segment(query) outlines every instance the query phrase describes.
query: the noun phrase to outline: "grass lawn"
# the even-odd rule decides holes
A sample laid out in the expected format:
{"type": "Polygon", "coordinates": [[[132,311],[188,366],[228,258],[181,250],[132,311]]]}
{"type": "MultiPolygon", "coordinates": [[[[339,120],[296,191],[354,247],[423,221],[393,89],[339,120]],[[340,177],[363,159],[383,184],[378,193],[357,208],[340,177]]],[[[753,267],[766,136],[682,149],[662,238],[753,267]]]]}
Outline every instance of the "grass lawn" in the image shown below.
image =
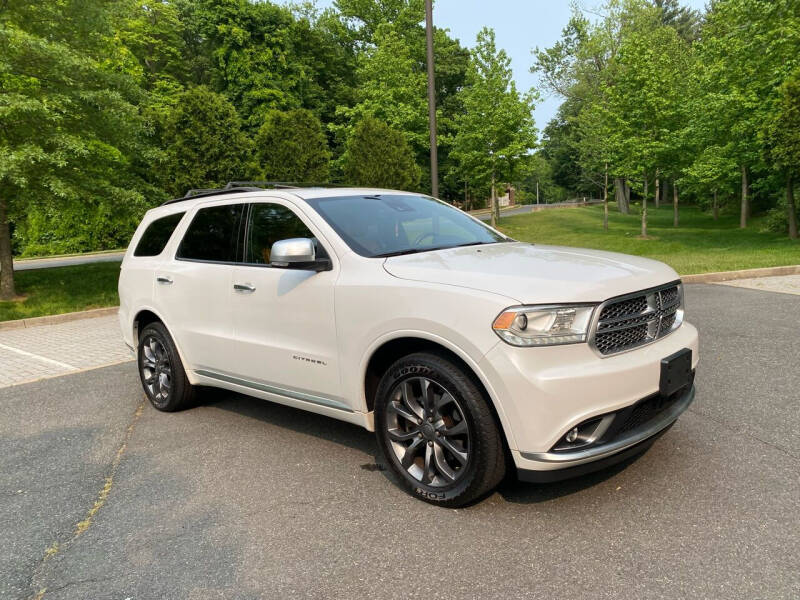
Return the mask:
{"type": "Polygon", "coordinates": [[[19,271],[15,273],[16,292],[25,299],[11,302],[0,302],[0,321],[63,313],[117,305],[119,302],[117,289],[120,267],[120,262],[103,262],[99,263],[62,267],[19,271]]]}
{"type": "Polygon", "coordinates": [[[680,227],[673,227],[672,205],[655,210],[652,205],[648,207],[648,239],[638,239],[641,229],[640,206],[632,206],[630,215],[619,214],[614,203],[609,205],[609,230],[604,232],[602,226],[603,206],[547,209],[536,213],[501,218],[498,224],[501,231],[521,241],[607,250],[648,257],[665,262],[682,274],[690,274],[751,268],[800,264],[800,241],[788,239],[786,235],[762,232],[761,218],[753,218],[746,229],[739,229],[739,215],[721,215],[716,223],[711,216],[689,205],[680,209],[680,227]]]}

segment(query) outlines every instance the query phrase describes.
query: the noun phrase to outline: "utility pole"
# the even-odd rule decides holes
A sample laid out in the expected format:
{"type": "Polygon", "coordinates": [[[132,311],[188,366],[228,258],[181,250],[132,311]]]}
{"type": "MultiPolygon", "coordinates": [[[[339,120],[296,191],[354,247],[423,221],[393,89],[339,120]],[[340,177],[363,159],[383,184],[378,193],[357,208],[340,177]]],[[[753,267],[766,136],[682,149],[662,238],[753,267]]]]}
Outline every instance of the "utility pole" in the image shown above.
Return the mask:
{"type": "Polygon", "coordinates": [[[433,39],[432,0],[426,0],[426,27],[427,49],[427,69],[428,91],[429,124],[430,134],[430,153],[431,187],[432,196],[438,198],[439,194],[438,187],[438,161],[436,115],[434,62],[433,39]]]}
{"type": "Polygon", "coordinates": [[[536,203],[538,206],[539,202],[539,182],[537,179],[536,186],[536,203]]]}

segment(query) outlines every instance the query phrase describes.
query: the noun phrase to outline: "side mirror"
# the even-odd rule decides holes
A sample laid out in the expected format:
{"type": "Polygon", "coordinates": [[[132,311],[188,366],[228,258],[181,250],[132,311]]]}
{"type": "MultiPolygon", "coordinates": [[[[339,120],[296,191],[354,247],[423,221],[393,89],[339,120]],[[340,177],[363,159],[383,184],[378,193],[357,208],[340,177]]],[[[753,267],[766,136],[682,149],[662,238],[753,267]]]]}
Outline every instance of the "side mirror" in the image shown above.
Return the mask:
{"type": "Polygon", "coordinates": [[[281,268],[305,269],[312,270],[321,271],[330,269],[330,260],[326,259],[317,259],[314,243],[311,239],[305,238],[290,238],[292,239],[281,240],[274,243],[271,248],[270,257],[270,266],[281,268]]]}

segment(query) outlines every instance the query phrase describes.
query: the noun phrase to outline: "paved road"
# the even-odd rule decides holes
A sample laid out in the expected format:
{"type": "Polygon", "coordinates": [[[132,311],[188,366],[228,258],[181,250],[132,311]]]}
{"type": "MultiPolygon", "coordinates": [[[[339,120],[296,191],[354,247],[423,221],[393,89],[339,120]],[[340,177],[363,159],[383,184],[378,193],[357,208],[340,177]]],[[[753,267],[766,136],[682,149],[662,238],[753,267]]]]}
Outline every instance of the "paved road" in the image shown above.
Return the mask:
{"type": "Polygon", "coordinates": [[[711,285],[687,288],[688,312],[703,336],[698,398],[691,409],[645,456],[614,469],[568,482],[540,486],[509,483],[481,504],[462,510],[436,509],[405,496],[376,465],[372,435],[347,424],[233,394],[213,394],[198,408],[175,414],[160,414],[144,403],[132,362],[0,390],[0,532],[0,598],[24,598],[45,589],[44,599],[371,598],[800,598],[800,382],[797,296],[711,285]]]}
{"type": "Polygon", "coordinates": [[[97,254],[87,254],[81,255],[49,258],[31,259],[14,260],[14,270],[17,271],[68,266],[102,262],[121,262],[124,255],[124,251],[119,252],[113,252],[97,254]]]}
{"type": "MultiPolygon", "coordinates": [[[[543,210],[553,208],[566,207],[583,206],[583,203],[568,202],[561,203],[521,205],[515,208],[505,209],[501,210],[501,218],[511,216],[530,213],[539,210],[543,210]]],[[[483,221],[489,221],[491,218],[491,214],[487,212],[472,215],[483,221]]],[[[585,204],[594,204],[601,203],[601,200],[591,200],[585,204]]]]}

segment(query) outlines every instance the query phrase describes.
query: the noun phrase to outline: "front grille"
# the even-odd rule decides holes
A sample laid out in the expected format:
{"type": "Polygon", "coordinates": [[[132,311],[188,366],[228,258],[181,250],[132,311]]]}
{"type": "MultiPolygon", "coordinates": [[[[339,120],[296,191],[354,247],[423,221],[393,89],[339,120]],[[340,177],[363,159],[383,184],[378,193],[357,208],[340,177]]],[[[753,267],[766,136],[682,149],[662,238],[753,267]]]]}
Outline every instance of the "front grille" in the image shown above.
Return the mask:
{"type": "Polygon", "coordinates": [[[682,292],[679,281],[665,286],[654,288],[607,301],[602,305],[592,341],[596,349],[603,355],[610,355],[654,341],[669,333],[679,326],[682,317],[681,304],[682,292]]]}

